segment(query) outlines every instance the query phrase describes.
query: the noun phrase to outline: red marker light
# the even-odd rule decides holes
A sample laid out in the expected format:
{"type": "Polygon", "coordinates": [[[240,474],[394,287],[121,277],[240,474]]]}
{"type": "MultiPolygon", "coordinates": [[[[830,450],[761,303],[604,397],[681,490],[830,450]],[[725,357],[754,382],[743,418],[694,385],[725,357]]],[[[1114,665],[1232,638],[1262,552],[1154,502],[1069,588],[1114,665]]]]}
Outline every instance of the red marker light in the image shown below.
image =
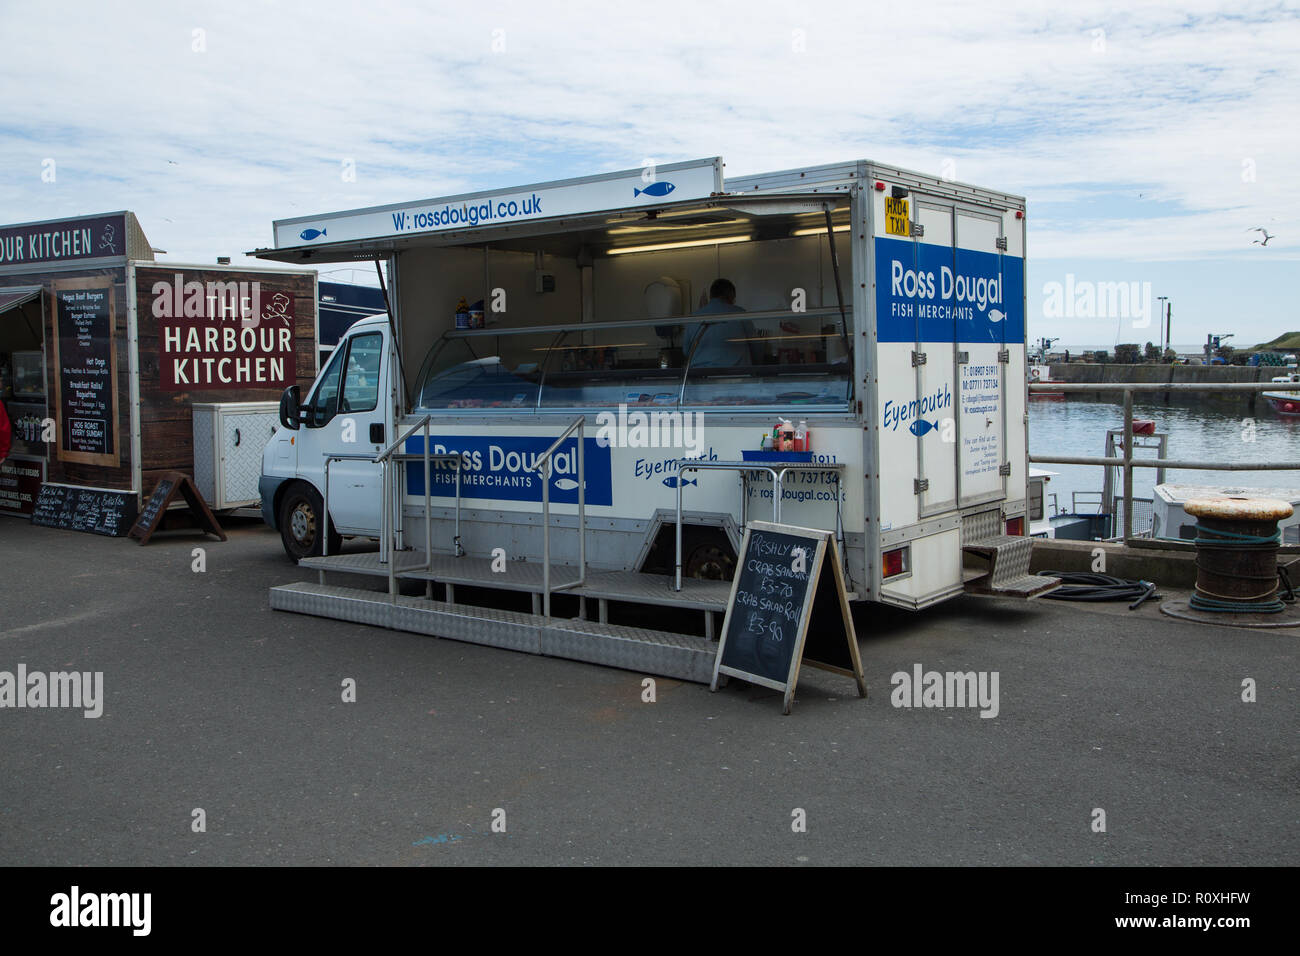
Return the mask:
{"type": "Polygon", "coordinates": [[[886,187],[884,182],[880,181],[875,181],[874,187],[876,191],[884,191],[886,187]]]}
{"type": "Polygon", "coordinates": [[[1020,210],[1016,210],[1015,217],[1018,219],[1024,219],[1024,212],[1020,210]]]}
{"type": "Polygon", "coordinates": [[[905,547],[883,553],[882,558],[882,577],[887,578],[896,576],[909,570],[910,547],[905,547]]]}
{"type": "Polygon", "coordinates": [[[1024,520],[1022,516],[1006,521],[1006,534],[1010,536],[1023,536],[1024,532],[1024,520]]]}

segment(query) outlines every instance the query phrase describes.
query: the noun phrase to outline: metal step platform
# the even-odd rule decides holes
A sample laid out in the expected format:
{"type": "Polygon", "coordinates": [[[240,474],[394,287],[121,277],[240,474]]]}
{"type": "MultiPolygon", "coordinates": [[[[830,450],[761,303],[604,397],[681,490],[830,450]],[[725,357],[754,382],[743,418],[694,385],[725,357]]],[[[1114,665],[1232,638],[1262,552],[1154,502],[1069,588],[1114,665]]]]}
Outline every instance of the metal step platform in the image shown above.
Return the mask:
{"type": "MultiPolygon", "coordinates": [[[[627,571],[609,571],[589,570],[582,585],[573,586],[579,576],[576,568],[555,564],[551,569],[551,589],[604,603],[608,600],[713,612],[725,611],[732,582],[686,578],[680,591],[673,590],[673,576],[627,571]]],[[[543,569],[540,562],[507,561],[503,571],[492,571],[492,559],[434,554],[431,561],[422,551],[397,552],[397,578],[403,580],[423,580],[451,586],[468,586],[528,593],[539,596],[543,589],[543,569]]],[[[380,577],[388,576],[388,566],[377,552],[304,558],[299,565],[319,571],[323,582],[325,573],[346,573],[380,577]]]]}
{"type": "MultiPolygon", "coordinates": [[[[271,588],[271,608],[640,671],[710,684],[717,647],[714,637],[731,594],[732,581],[681,578],[681,539],[678,535],[674,576],[592,568],[587,560],[584,453],[585,416],[576,417],[531,467],[541,475],[541,560],[507,560],[498,572],[491,558],[466,556],[461,543],[460,454],[432,454],[429,414],[407,429],[378,456],[325,454],[324,540],[329,540],[329,463],[359,459],[381,466],[380,550],[305,558],[298,563],[317,572],[317,583],[297,583],[271,588]],[[434,463],[456,467],[456,503],[454,532],[447,547],[429,552],[397,549],[399,516],[394,514],[397,483],[408,465],[422,464],[425,476],[434,463]],[[550,461],[572,435],[576,452],[578,545],[575,564],[551,564],[550,461]],[[644,605],[639,619],[654,621],[667,608],[704,613],[704,637],[608,622],[609,601],[644,605]],[[478,606],[457,600],[456,587],[529,593],[533,613],[478,606]],[[326,574],[350,574],[387,579],[384,591],[326,583],[326,574]],[[569,594],[579,599],[576,619],[552,615],[552,598],[569,594]],[[424,597],[402,596],[400,582],[424,581],[424,597]],[[425,435],[419,453],[403,451],[407,441],[422,429],[425,435]],[[590,620],[588,602],[596,601],[599,619],[590,620]],[[444,587],[443,601],[433,601],[435,583],[444,587]]],[[[424,488],[424,542],[433,542],[431,482],[426,476],[424,488]]],[[[843,465],[791,464],[772,472],[777,490],[786,469],[842,471],[843,465]]],[[[752,470],[746,463],[712,463],[709,468],[752,470]]],[[[704,464],[684,459],[678,465],[705,468],[704,464]]],[[[679,483],[677,524],[681,527],[681,487],[679,483]]],[[[843,532],[837,504],[836,531],[843,532]]]]}
{"type": "Polygon", "coordinates": [[[965,590],[969,593],[1030,599],[1043,595],[1061,586],[1061,579],[1029,573],[1033,538],[1024,536],[997,535],[966,543],[963,547],[963,554],[969,559],[965,571],[965,590]]]}
{"type": "Polygon", "coordinates": [[[708,638],[586,620],[560,618],[411,597],[314,583],[295,583],[271,588],[271,608],[541,655],[581,661],[705,684],[710,683],[717,644],[708,638]]]}

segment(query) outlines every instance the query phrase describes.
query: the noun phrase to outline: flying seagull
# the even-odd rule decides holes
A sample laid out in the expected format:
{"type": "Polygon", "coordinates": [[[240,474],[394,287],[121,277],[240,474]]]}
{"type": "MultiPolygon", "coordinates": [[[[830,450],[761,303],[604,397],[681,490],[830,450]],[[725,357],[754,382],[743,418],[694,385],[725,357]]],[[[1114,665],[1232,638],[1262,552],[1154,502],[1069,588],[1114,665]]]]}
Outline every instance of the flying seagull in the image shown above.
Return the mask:
{"type": "Polygon", "coordinates": [[[1274,235],[1270,234],[1262,227],[1256,227],[1250,231],[1258,231],[1264,236],[1263,240],[1253,240],[1251,244],[1258,244],[1265,247],[1270,239],[1274,238],[1274,235]]]}

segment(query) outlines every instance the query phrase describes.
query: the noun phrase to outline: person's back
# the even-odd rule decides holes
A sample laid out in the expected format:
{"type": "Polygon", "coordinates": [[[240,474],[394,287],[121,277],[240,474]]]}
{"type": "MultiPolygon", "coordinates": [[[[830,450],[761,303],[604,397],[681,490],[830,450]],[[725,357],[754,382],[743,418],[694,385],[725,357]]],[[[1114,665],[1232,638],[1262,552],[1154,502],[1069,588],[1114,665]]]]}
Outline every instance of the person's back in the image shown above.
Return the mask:
{"type": "MultiPolygon", "coordinates": [[[[686,353],[691,356],[691,367],[728,367],[753,364],[751,342],[754,337],[753,324],[748,321],[712,324],[694,323],[687,326],[684,340],[686,353]]],[[[715,315],[746,312],[735,304],[736,289],[728,279],[720,278],[711,283],[709,302],[696,311],[694,315],[715,315]]]]}

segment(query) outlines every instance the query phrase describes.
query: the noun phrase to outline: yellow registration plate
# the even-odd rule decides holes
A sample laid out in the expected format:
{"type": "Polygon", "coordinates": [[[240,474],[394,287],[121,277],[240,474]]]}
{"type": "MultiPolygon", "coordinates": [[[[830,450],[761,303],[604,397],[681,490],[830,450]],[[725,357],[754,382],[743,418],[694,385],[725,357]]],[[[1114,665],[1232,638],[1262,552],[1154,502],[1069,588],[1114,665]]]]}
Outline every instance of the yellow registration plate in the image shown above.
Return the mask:
{"type": "Polygon", "coordinates": [[[885,202],[886,232],[890,235],[910,237],[909,221],[909,201],[905,198],[898,198],[886,197],[885,202]]]}

